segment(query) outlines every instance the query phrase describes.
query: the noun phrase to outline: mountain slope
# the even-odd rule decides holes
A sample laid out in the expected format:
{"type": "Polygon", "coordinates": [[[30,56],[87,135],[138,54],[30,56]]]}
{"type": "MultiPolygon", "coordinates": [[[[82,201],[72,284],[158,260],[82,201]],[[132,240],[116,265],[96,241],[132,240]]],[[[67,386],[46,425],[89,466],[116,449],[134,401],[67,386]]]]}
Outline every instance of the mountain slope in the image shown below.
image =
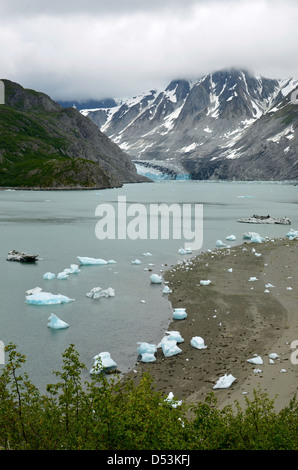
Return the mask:
{"type": "Polygon", "coordinates": [[[138,173],[129,156],[125,153],[105,135],[99,131],[98,127],[74,108],[63,108],[45,94],[25,89],[18,84],[6,80],[2,80],[5,86],[5,105],[0,105],[0,186],[5,187],[66,188],[104,188],[120,186],[124,183],[145,181],[138,173]]]}
{"type": "Polygon", "coordinates": [[[154,167],[159,168],[175,177],[183,175],[196,179],[293,179],[298,178],[296,160],[298,145],[296,129],[297,125],[298,107],[289,102],[289,97],[296,85],[294,80],[276,80],[253,75],[247,71],[232,69],[206,75],[195,81],[181,80],[172,81],[164,91],[152,91],[129,100],[118,101],[118,106],[109,109],[83,110],[81,112],[92,119],[110,138],[131,155],[134,160],[147,169],[154,167]],[[292,137],[290,143],[287,137],[280,139],[278,144],[273,145],[275,135],[286,132],[289,119],[291,120],[292,137]]]}

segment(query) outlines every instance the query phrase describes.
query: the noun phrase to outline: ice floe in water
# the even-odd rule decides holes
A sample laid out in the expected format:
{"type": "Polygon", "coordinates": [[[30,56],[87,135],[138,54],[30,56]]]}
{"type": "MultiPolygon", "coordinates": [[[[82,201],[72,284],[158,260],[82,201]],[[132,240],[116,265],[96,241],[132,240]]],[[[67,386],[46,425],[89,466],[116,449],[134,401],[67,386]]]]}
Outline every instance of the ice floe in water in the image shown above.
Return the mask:
{"type": "Polygon", "coordinates": [[[156,274],[152,274],[150,277],[150,282],[153,284],[161,284],[162,282],[162,276],[160,276],[156,274]]]}
{"type": "Polygon", "coordinates": [[[236,379],[232,374],[227,375],[226,373],[224,376],[220,377],[216,383],[213,387],[213,389],[216,389],[229,388],[236,379]]]}
{"type": "Polygon", "coordinates": [[[86,295],[87,297],[97,299],[103,297],[115,297],[115,293],[114,289],[110,287],[106,289],[102,289],[101,287],[96,287],[92,289],[86,295]]]}
{"type": "Polygon", "coordinates": [[[107,372],[112,371],[117,369],[117,364],[111,357],[109,352],[101,352],[101,353],[93,357],[94,362],[93,366],[90,371],[90,374],[94,375],[103,372],[107,372]]]}
{"type": "Polygon", "coordinates": [[[183,255],[188,254],[192,254],[192,249],[190,248],[185,248],[185,249],[182,247],[180,247],[178,251],[179,254],[183,255]]]}
{"type": "Polygon", "coordinates": [[[168,294],[172,293],[172,290],[168,287],[170,286],[165,285],[167,286],[164,286],[162,293],[164,294],[168,294]]]}
{"type": "Polygon", "coordinates": [[[37,287],[34,288],[26,291],[26,294],[29,295],[35,294],[41,292],[42,290],[42,288],[41,288],[37,286],[37,287]]]}
{"type": "Polygon", "coordinates": [[[221,241],[222,240],[217,240],[216,242],[216,246],[219,247],[225,247],[228,246],[221,241]]]}
{"type": "Polygon", "coordinates": [[[55,314],[51,313],[50,317],[47,319],[49,320],[48,327],[52,328],[53,329],[64,329],[69,327],[69,324],[65,322],[56,316],[55,314]]]}
{"type": "Polygon", "coordinates": [[[78,259],[82,265],[105,265],[109,263],[106,260],[102,259],[99,258],[99,259],[88,257],[81,257],[77,256],[78,259]]]}
{"type": "Polygon", "coordinates": [[[54,294],[46,292],[41,291],[41,292],[34,293],[26,296],[26,303],[34,305],[51,305],[67,303],[71,302],[75,299],[70,299],[69,297],[59,294],[54,294]]]}
{"type": "Polygon", "coordinates": [[[136,259],[132,261],[131,264],[138,265],[142,264],[142,262],[138,259],[136,259]]]}
{"type": "Polygon", "coordinates": [[[43,278],[46,280],[51,280],[55,278],[57,276],[54,273],[50,272],[45,272],[47,273],[43,274],[43,278]]]}
{"type": "Polygon", "coordinates": [[[58,272],[57,279],[61,280],[62,279],[68,279],[69,275],[65,272],[60,272],[59,274],[58,272]]]}
{"type": "Polygon", "coordinates": [[[236,236],[234,235],[230,235],[226,237],[226,240],[231,241],[235,241],[236,240],[236,236]]]}

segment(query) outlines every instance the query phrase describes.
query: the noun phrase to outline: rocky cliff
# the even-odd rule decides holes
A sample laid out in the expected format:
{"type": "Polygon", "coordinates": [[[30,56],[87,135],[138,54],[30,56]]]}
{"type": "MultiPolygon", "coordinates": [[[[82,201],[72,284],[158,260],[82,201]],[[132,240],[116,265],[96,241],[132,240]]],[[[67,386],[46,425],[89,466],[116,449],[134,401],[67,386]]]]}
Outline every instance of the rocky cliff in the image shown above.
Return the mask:
{"type": "Polygon", "coordinates": [[[64,108],[45,94],[31,90],[25,89],[21,86],[8,80],[2,80],[5,86],[5,104],[0,106],[0,187],[27,187],[57,189],[92,188],[100,188],[119,187],[126,183],[149,181],[137,173],[136,169],[129,156],[97,128],[95,124],[81,114],[78,110],[71,107],[64,108]]]}

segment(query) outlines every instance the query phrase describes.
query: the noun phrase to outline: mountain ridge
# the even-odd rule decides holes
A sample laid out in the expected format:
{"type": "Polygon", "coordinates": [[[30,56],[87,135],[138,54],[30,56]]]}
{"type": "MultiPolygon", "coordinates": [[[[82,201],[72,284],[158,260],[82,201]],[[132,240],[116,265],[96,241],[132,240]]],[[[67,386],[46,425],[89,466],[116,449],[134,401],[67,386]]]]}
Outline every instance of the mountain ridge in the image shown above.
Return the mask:
{"type": "Polygon", "coordinates": [[[125,183],[148,181],[145,177],[137,174],[136,168],[127,154],[98,129],[98,127],[74,108],[63,108],[46,94],[25,88],[20,85],[9,80],[3,79],[5,90],[5,104],[0,105],[0,187],[10,187],[48,189],[73,189],[121,187],[125,183]]]}
{"type": "Polygon", "coordinates": [[[131,99],[118,100],[118,107],[93,110],[81,110],[82,114],[89,117],[96,125],[124,150],[129,153],[136,164],[147,174],[155,167],[160,166],[169,174],[192,179],[238,179],[243,180],[298,179],[298,141],[296,128],[298,124],[298,107],[291,102],[290,95],[297,87],[297,82],[293,78],[279,79],[266,78],[241,69],[232,68],[222,70],[205,75],[196,80],[179,79],[173,80],[163,91],[151,90],[131,99]],[[287,132],[277,143],[276,136],[287,132]],[[287,131],[287,120],[291,121],[291,128],[287,131]]]}

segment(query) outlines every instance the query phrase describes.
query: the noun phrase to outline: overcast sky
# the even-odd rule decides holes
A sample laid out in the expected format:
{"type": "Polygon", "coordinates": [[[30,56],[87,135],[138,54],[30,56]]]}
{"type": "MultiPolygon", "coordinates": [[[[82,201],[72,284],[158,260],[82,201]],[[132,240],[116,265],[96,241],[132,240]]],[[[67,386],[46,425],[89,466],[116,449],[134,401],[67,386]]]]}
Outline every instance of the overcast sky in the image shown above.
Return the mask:
{"type": "Polygon", "coordinates": [[[292,0],[49,0],[1,0],[0,5],[0,53],[1,77],[15,81],[26,87],[47,93],[54,99],[98,99],[106,97],[129,97],[143,91],[166,86],[173,78],[197,78],[206,73],[229,67],[242,67],[267,77],[278,78],[291,77],[298,78],[297,46],[298,42],[298,0],[292,0]]]}

